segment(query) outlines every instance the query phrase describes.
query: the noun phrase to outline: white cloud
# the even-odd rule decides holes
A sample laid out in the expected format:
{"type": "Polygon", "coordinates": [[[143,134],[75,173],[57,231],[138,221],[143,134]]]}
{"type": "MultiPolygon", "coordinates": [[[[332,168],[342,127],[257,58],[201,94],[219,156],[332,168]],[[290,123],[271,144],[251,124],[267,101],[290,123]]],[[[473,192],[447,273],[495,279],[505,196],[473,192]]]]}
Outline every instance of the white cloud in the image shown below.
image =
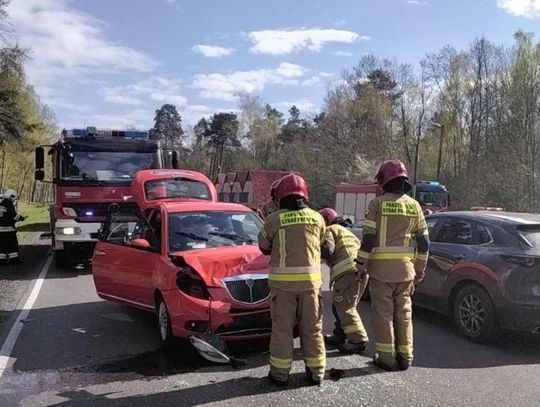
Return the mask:
{"type": "Polygon", "coordinates": [[[229,55],[235,50],[232,48],[226,48],[218,46],[210,45],[196,45],[192,47],[193,51],[202,55],[208,58],[221,58],[229,55]]]}
{"type": "Polygon", "coordinates": [[[230,101],[234,101],[237,93],[250,93],[259,92],[269,85],[300,85],[300,80],[308,71],[307,69],[295,64],[286,63],[282,63],[275,69],[264,69],[244,71],[237,71],[227,74],[216,73],[208,74],[199,74],[194,77],[193,87],[199,90],[200,97],[230,101]]]}
{"type": "Polygon", "coordinates": [[[300,77],[304,76],[307,71],[304,67],[295,64],[287,63],[281,63],[279,67],[277,68],[276,73],[279,77],[280,76],[287,78],[291,78],[300,77]]]}
{"type": "Polygon", "coordinates": [[[105,101],[109,103],[130,106],[141,106],[146,105],[150,102],[157,102],[161,104],[169,103],[181,107],[187,105],[187,99],[180,94],[180,81],[158,76],[153,76],[148,79],[143,80],[136,83],[120,86],[102,87],[99,92],[103,96],[105,101]]]}
{"type": "Polygon", "coordinates": [[[508,12],[514,15],[519,16],[530,18],[539,17],[540,15],[540,0],[497,0],[498,6],[508,12]]]}
{"type": "Polygon", "coordinates": [[[408,0],[407,3],[411,5],[420,6],[425,6],[429,5],[429,3],[428,1],[420,0],[408,0]]]}
{"type": "Polygon", "coordinates": [[[333,54],[337,56],[353,57],[355,55],[351,52],[341,51],[337,51],[333,54]]]}
{"type": "Polygon", "coordinates": [[[319,52],[326,43],[351,43],[360,40],[366,41],[371,38],[367,36],[363,36],[351,31],[331,29],[284,29],[282,30],[272,30],[254,31],[248,34],[248,38],[253,44],[249,51],[256,54],[285,55],[305,49],[312,51],[319,52]]]}
{"type": "Polygon", "coordinates": [[[105,35],[106,23],[88,14],[73,10],[68,7],[70,3],[64,0],[25,0],[11,2],[8,9],[12,26],[20,44],[31,47],[31,58],[27,64],[27,71],[33,83],[38,86],[46,86],[52,79],[59,78],[65,79],[67,75],[78,75],[82,73],[120,71],[128,70],[135,71],[149,71],[155,66],[155,62],[147,55],[132,48],[115,43],[107,39],[105,35]]]}

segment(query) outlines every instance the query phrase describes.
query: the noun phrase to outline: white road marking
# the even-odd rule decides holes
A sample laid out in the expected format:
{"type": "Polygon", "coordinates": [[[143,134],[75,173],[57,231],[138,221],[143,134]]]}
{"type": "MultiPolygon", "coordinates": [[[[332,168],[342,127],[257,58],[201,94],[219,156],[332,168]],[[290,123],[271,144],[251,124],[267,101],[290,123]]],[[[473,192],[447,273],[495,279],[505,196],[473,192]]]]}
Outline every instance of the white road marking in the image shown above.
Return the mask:
{"type": "Polygon", "coordinates": [[[35,282],[31,292],[24,305],[20,311],[4,343],[0,349],[0,379],[2,376],[10,360],[11,353],[26,321],[29,313],[33,306],[37,298],[44,281],[46,275],[50,267],[53,257],[52,251],[48,257],[38,277],[35,282]]]}

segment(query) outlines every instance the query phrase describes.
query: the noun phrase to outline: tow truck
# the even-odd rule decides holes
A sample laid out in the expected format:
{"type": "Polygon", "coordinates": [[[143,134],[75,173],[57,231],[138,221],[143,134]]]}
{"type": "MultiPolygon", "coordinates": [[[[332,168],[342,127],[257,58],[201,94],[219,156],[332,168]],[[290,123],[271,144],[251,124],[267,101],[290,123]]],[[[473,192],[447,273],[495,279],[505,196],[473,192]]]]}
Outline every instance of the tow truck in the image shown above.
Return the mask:
{"type": "Polygon", "coordinates": [[[108,212],[109,206],[114,203],[123,208],[135,209],[136,205],[130,195],[130,185],[136,172],[143,169],[163,169],[167,160],[174,169],[178,164],[178,156],[176,151],[164,152],[161,148],[159,141],[149,139],[147,131],[129,130],[99,129],[94,126],[81,129],[62,130],[60,139],[52,145],[37,147],[35,151],[35,180],[52,183],[54,190],[54,201],[50,208],[50,218],[52,245],[57,266],[62,267],[69,267],[91,258],[98,236],[98,231],[108,212]],[[45,180],[45,147],[49,148],[48,155],[51,159],[52,167],[52,180],[45,180]]]}

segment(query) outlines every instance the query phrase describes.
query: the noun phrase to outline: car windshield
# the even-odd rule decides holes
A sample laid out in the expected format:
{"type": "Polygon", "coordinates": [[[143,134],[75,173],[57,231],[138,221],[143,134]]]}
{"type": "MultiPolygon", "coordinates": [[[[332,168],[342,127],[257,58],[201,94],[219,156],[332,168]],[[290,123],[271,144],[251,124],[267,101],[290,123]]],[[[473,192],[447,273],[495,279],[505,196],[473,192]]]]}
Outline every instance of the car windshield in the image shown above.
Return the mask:
{"type": "Polygon", "coordinates": [[[156,154],[148,152],[95,152],[73,151],[70,155],[62,160],[61,171],[61,175],[63,180],[96,181],[130,181],[136,172],[142,169],[156,168],[156,154]]]}
{"type": "Polygon", "coordinates": [[[176,178],[173,179],[149,181],[145,183],[145,190],[146,198],[149,200],[168,198],[194,198],[198,199],[211,200],[211,195],[207,185],[204,183],[196,180],[185,178],[176,178]]]}
{"type": "Polygon", "coordinates": [[[201,211],[199,212],[186,212],[174,213],[169,215],[169,249],[171,252],[224,246],[247,245],[257,245],[257,237],[262,224],[255,214],[251,212],[235,211],[201,211]]]}
{"type": "Polygon", "coordinates": [[[423,206],[428,206],[447,207],[447,193],[443,192],[421,191],[417,191],[416,196],[416,200],[423,206]]]}
{"type": "Polygon", "coordinates": [[[540,225],[528,225],[524,226],[518,226],[518,232],[522,238],[526,241],[528,245],[536,249],[540,249],[540,225]]]}

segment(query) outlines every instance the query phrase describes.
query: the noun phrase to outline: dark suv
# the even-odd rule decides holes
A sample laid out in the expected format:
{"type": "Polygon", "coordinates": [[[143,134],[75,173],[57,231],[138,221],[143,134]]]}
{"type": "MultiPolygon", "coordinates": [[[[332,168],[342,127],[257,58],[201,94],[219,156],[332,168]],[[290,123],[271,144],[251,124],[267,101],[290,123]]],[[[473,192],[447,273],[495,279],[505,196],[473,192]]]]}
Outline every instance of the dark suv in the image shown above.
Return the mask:
{"type": "Polygon", "coordinates": [[[415,304],[451,316],[458,330],[470,339],[479,342],[487,340],[500,328],[540,333],[540,215],[519,213],[465,211],[440,213],[427,217],[431,240],[430,255],[425,280],[417,286],[414,298],[415,304]]]}

